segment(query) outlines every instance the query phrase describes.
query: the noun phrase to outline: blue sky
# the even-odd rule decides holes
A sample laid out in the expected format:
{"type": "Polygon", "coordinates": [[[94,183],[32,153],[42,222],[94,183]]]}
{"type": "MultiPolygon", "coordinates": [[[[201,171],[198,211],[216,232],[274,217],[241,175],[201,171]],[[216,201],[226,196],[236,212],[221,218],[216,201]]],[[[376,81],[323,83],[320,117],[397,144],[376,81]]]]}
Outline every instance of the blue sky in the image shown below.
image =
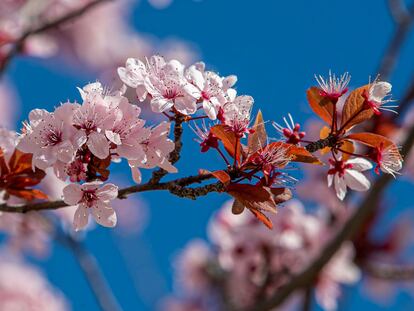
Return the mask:
{"type": "MultiPolygon", "coordinates": [[[[267,119],[276,120],[290,112],[302,123],[312,115],[305,101],[305,90],[314,83],[314,74],[325,74],[331,69],[338,73],[349,71],[352,76],[351,86],[367,83],[369,75],[375,75],[381,57],[394,28],[393,22],[387,10],[386,1],[374,0],[355,0],[239,1],[206,0],[202,1],[176,0],[165,10],[155,10],[143,0],[135,9],[131,21],[139,31],[153,34],[160,38],[174,37],[188,41],[196,46],[202,59],[212,68],[224,75],[235,74],[239,77],[237,85],[238,93],[252,95],[267,119]]],[[[96,256],[124,310],[153,310],[155,301],[172,290],[172,259],[190,239],[196,237],[205,238],[208,219],[227,197],[215,194],[195,202],[178,199],[166,193],[145,193],[142,198],[149,204],[150,222],[143,234],[123,240],[115,238],[107,229],[99,228],[89,233],[86,243],[96,256]],[[121,251],[128,255],[127,264],[122,264],[121,251]]],[[[34,107],[50,109],[62,101],[79,98],[76,88],[93,79],[89,76],[60,68],[44,67],[45,62],[33,59],[19,59],[9,69],[9,77],[16,86],[23,104],[21,119],[34,107]]],[[[61,289],[71,301],[74,310],[99,310],[74,260],[66,250],[57,245],[51,258],[40,263],[54,284],[61,289]]],[[[195,173],[198,168],[212,168],[218,158],[213,154],[199,154],[197,145],[192,141],[192,132],[188,130],[184,137],[185,150],[178,166],[183,175],[195,173]],[[200,163],[196,168],[189,163],[200,163]]],[[[398,98],[409,80],[413,67],[413,36],[410,36],[392,79],[394,86],[393,96],[398,98]]],[[[348,309],[381,310],[365,299],[349,293],[348,309]]],[[[413,303],[413,299],[401,294],[398,300],[398,310],[409,310],[408,304],[413,303]]],[[[125,182],[131,182],[129,174],[125,174],[125,182]]]]}

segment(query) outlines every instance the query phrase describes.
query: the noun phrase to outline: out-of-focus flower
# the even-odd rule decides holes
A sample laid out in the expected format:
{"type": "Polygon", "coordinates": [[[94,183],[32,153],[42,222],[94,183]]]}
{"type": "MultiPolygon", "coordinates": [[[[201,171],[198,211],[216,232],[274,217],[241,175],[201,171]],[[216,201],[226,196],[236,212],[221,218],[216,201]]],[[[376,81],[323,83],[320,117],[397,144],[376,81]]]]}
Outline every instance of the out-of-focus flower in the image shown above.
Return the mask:
{"type": "MultiPolygon", "coordinates": [[[[19,109],[20,103],[14,91],[12,86],[8,82],[3,79],[0,83],[0,111],[3,111],[0,115],[0,127],[14,128],[15,123],[16,119],[16,113],[19,109]]],[[[1,54],[0,57],[1,60],[1,54]]]]}
{"type": "Polygon", "coordinates": [[[0,262],[0,309],[3,311],[15,311],[19,310],[32,311],[63,311],[70,309],[63,295],[51,286],[43,274],[35,268],[17,260],[3,255],[0,262]]]}
{"type": "Polygon", "coordinates": [[[341,294],[340,284],[355,284],[360,278],[360,272],[359,270],[352,261],[354,257],[354,250],[352,244],[348,243],[343,245],[330,261],[324,268],[319,276],[315,289],[317,302],[324,308],[324,310],[337,310],[337,301],[341,294]]]}
{"type": "Polygon", "coordinates": [[[361,158],[356,158],[345,161],[341,160],[335,160],[331,159],[330,162],[331,167],[328,173],[328,186],[330,186],[334,183],[335,188],[337,196],[340,200],[344,199],[347,192],[347,186],[353,190],[358,191],[367,191],[370,187],[370,181],[360,172],[368,170],[372,168],[372,164],[365,159],[361,158]]]}
{"type": "MultiPolygon", "coordinates": [[[[325,218],[307,213],[299,201],[292,200],[272,218],[275,228],[271,231],[260,225],[259,221],[250,214],[246,213],[235,216],[231,214],[229,206],[231,202],[225,204],[212,220],[209,227],[209,237],[214,247],[209,248],[197,242],[196,246],[189,247],[182,256],[184,260],[177,270],[177,280],[184,280],[190,289],[184,288],[184,300],[175,301],[173,305],[179,307],[194,304],[212,311],[217,305],[217,300],[233,307],[243,309],[251,307],[260,299],[265,299],[273,294],[290,280],[291,276],[301,272],[308,265],[311,260],[319,255],[332,232],[325,218]]],[[[353,244],[345,244],[322,271],[315,282],[316,293],[318,301],[324,309],[333,310],[340,295],[340,285],[354,283],[359,279],[359,271],[353,262],[353,244]]]]}
{"type": "Polygon", "coordinates": [[[117,198],[118,192],[118,187],[112,184],[108,184],[102,185],[102,182],[89,182],[81,185],[77,184],[70,184],[63,189],[63,200],[70,205],[77,205],[78,207],[74,216],[73,226],[76,231],[83,229],[88,223],[89,213],[91,213],[97,223],[106,227],[114,227],[117,221],[116,214],[112,208],[110,202],[111,201],[117,198]]]}

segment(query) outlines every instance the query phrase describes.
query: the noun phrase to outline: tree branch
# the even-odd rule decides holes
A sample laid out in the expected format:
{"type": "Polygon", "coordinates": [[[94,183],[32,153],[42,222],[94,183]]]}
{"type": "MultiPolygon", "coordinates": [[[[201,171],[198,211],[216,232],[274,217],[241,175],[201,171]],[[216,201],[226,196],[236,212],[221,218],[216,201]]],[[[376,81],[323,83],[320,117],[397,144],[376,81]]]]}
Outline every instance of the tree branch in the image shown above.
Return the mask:
{"type": "MultiPolygon", "coordinates": [[[[414,19],[414,2],[404,14],[399,14],[399,18],[396,19],[397,23],[397,27],[393,36],[385,52],[381,63],[377,71],[383,80],[387,79],[392,71],[396,63],[397,57],[401,48],[407,37],[409,31],[413,23],[414,19]]],[[[395,13],[396,1],[389,1],[391,13],[395,20],[394,13],[395,13]]],[[[398,11],[401,12],[401,10],[398,11]]]]}
{"type": "MultiPolygon", "coordinates": [[[[274,296],[265,301],[261,302],[251,309],[253,311],[261,311],[270,310],[280,305],[291,293],[300,288],[304,288],[313,282],[324,267],[338,250],[344,241],[351,239],[358,231],[363,224],[370,216],[377,206],[377,202],[381,194],[393,178],[388,174],[384,174],[376,180],[371,189],[353,215],[347,221],[342,228],[326,246],[321,252],[319,257],[307,268],[301,273],[292,277],[291,281],[277,291],[274,296]]],[[[414,125],[410,130],[401,150],[402,157],[407,156],[414,143],[414,125]]]]}
{"type": "Polygon", "coordinates": [[[23,49],[25,41],[31,36],[45,32],[52,29],[60,26],[68,22],[80,17],[93,8],[97,6],[102,3],[111,1],[113,0],[93,0],[82,7],[78,9],[72,11],[67,14],[56,19],[34,28],[30,29],[25,32],[17,39],[13,43],[14,45],[10,52],[8,53],[0,64],[0,75],[4,72],[9,64],[13,58],[19,54],[23,49]]]}
{"type": "Polygon", "coordinates": [[[82,242],[76,240],[70,235],[59,231],[56,234],[56,240],[66,247],[72,252],[78,263],[94,295],[98,304],[103,311],[121,311],[122,309],[120,306],[108,284],[99,266],[95,257],[88,250],[82,242]]]}
{"type": "Polygon", "coordinates": [[[402,265],[379,263],[365,263],[362,267],[367,274],[375,278],[383,279],[393,281],[410,280],[414,280],[414,265],[402,265]]]}
{"type": "MultiPolygon", "coordinates": [[[[180,178],[167,182],[154,184],[150,182],[143,184],[136,185],[121,189],[118,192],[118,199],[124,199],[134,193],[157,190],[166,190],[177,196],[186,198],[195,199],[200,196],[203,196],[211,192],[220,192],[224,191],[224,185],[219,182],[198,187],[192,188],[186,186],[197,183],[213,178],[213,176],[209,174],[203,174],[201,175],[197,175],[180,178]]],[[[68,206],[64,201],[60,200],[54,201],[27,204],[18,206],[12,206],[5,204],[0,204],[0,211],[4,212],[25,213],[31,211],[52,210],[68,206]]]]}

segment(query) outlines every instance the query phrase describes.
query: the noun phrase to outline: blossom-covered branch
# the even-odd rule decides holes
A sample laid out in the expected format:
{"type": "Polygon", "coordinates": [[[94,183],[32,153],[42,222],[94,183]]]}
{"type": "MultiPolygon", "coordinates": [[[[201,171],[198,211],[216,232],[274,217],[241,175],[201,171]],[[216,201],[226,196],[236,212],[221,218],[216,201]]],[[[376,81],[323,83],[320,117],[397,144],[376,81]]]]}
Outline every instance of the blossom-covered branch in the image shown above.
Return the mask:
{"type": "MultiPolygon", "coordinates": [[[[360,228],[362,224],[366,221],[377,206],[376,202],[386,187],[392,180],[392,176],[388,175],[382,175],[377,180],[369,192],[364,198],[360,205],[355,212],[320,253],[320,256],[307,268],[301,273],[292,277],[291,281],[278,291],[274,296],[251,309],[253,311],[261,311],[270,310],[280,305],[294,291],[299,288],[303,288],[314,282],[319,273],[346,240],[349,240],[360,228]]],[[[414,144],[414,127],[412,127],[402,147],[401,154],[407,156],[414,144]]]]}
{"type": "MultiPolygon", "coordinates": [[[[22,34],[19,38],[4,42],[4,44],[10,44],[13,46],[5,56],[0,58],[0,76],[3,74],[8,65],[15,56],[22,52],[25,43],[27,39],[31,36],[39,34],[56,28],[83,15],[95,7],[105,2],[113,1],[111,0],[92,0],[81,7],[74,10],[68,13],[53,20],[47,22],[32,29],[29,29],[22,33],[22,34]]],[[[2,44],[3,44],[0,40],[0,48],[2,44]]]]}

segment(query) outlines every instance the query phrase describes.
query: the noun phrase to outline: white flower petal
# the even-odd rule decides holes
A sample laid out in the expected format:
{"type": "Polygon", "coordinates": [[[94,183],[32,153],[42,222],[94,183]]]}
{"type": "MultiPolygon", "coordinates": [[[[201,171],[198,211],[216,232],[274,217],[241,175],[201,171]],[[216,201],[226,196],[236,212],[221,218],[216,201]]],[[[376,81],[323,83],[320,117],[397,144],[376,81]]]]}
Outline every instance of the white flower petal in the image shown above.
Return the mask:
{"type": "Polygon", "coordinates": [[[370,187],[370,181],[361,173],[352,169],[348,169],[345,171],[344,178],[346,183],[349,187],[350,188],[356,191],[367,191],[370,187]]]}

